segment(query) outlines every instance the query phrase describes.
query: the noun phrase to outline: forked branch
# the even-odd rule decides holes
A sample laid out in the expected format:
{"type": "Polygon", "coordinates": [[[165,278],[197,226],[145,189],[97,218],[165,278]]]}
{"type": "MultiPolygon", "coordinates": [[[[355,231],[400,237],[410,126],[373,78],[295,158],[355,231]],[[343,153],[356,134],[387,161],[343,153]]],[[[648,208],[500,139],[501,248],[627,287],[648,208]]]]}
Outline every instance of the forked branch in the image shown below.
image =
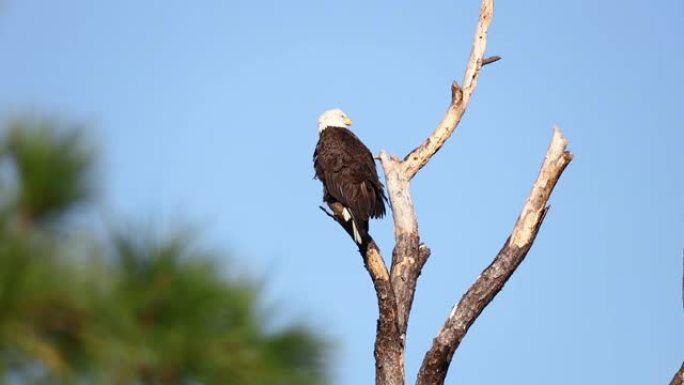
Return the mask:
{"type": "Polygon", "coordinates": [[[560,176],[573,157],[566,149],[567,141],[558,128],[554,128],[554,133],[541,169],[511,234],[494,260],[482,273],[452,310],[430,349],[425,356],[418,376],[417,385],[438,385],[443,384],[453,355],[469,328],[485,308],[495,297],[523,260],[533,243],[548,210],[548,200],[560,176]]]}
{"type": "Polygon", "coordinates": [[[392,256],[391,273],[392,286],[397,302],[399,329],[404,339],[418,278],[430,254],[429,248],[420,242],[417,220],[410,189],[410,182],[417,172],[428,163],[431,158],[442,146],[454,131],[467,107],[470,97],[476,86],[480,69],[485,61],[491,62],[499,60],[495,57],[484,59],[487,39],[487,32],[493,16],[494,0],[483,0],[470,55],[467,64],[462,88],[454,81],[452,85],[452,97],[450,105],[445,116],[425,142],[406,156],[403,161],[381,152],[380,157],[384,171],[389,196],[392,206],[395,234],[395,245],[392,256]]]}

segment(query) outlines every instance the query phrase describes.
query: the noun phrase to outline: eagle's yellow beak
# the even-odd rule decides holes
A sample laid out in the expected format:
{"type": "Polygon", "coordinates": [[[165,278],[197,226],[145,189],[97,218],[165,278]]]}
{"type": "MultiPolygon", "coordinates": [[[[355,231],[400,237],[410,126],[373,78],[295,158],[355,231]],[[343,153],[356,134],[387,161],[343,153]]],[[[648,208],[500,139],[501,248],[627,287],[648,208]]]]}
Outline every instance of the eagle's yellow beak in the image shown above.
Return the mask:
{"type": "Polygon", "coordinates": [[[345,125],[350,126],[352,126],[353,122],[352,121],[349,117],[344,117],[344,121],[345,125]]]}

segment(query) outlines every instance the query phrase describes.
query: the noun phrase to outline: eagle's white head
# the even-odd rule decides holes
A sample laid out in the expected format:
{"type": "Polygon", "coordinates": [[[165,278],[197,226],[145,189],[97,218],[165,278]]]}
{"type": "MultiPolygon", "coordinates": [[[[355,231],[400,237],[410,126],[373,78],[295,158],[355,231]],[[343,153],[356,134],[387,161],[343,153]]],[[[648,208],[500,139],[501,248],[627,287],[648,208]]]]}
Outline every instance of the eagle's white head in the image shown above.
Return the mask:
{"type": "Polygon", "coordinates": [[[352,126],[352,120],[340,109],[333,109],[325,111],[319,118],[318,123],[318,129],[319,133],[323,131],[326,127],[341,127],[348,128],[352,126]]]}

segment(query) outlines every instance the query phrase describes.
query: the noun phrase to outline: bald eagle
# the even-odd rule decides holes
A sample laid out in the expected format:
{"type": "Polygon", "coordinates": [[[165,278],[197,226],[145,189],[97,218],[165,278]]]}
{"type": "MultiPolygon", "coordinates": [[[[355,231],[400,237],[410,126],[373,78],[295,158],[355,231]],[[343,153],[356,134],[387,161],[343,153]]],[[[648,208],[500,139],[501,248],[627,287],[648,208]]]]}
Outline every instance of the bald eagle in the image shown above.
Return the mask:
{"type": "Polygon", "coordinates": [[[386,197],[383,190],[383,186],[379,180],[373,156],[369,150],[349,128],[352,124],[351,120],[341,109],[332,109],[323,113],[318,120],[319,139],[314,152],[313,158],[316,178],[323,182],[323,199],[338,217],[346,223],[351,224],[353,237],[356,243],[361,246],[369,240],[368,231],[369,218],[382,218],[385,214],[385,205],[386,197]]]}

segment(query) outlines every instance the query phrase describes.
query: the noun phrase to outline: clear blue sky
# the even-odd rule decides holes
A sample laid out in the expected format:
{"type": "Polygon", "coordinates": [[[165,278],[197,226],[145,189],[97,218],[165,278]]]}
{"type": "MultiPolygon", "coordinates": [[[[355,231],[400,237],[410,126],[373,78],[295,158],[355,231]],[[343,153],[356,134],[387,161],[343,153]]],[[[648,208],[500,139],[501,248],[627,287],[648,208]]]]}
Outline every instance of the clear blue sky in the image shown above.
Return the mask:
{"type": "MultiPolygon", "coordinates": [[[[356,132],[375,153],[382,148],[402,156],[428,134],[447,106],[451,79],[461,79],[479,7],[479,0],[417,2],[397,1],[84,1],[0,0],[0,108],[3,114],[34,109],[90,124],[100,145],[103,194],[100,210],[104,217],[149,219],[157,223],[179,219],[199,224],[210,243],[229,249],[234,256],[231,269],[246,269],[269,280],[266,291],[279,313],[324,328],[340,345],[333,367],[336,385],[371,384],[373,373],[372,349],[376,312],[371,283],[349,238],[318,209],[322,187],[313,179],[311,156],[317,138],[316,118],[325,108],[343,107],[354,120],[356,132]]],[[[508,234],[541,163],[554,123],[561,125],[576,156],[552,196],[552,208],[536,243],[518,272],[472,328],[453,361],[447,384],[665,384],[684,358],[684,317],[681,294],[684,239],[684,76],[684,3],[680,0],[498,1],[487,53],[504,59],[484,69],[472,103],[455,136],[412,184],[421,231],[434,254],[422,273],[408,335],[407,372],[412,383],[423,353],[456,300],[491,259],[508,234]]],[[[372,232],[387,255],[391,254],[391,219],[372,223],[372,232]]]]}

